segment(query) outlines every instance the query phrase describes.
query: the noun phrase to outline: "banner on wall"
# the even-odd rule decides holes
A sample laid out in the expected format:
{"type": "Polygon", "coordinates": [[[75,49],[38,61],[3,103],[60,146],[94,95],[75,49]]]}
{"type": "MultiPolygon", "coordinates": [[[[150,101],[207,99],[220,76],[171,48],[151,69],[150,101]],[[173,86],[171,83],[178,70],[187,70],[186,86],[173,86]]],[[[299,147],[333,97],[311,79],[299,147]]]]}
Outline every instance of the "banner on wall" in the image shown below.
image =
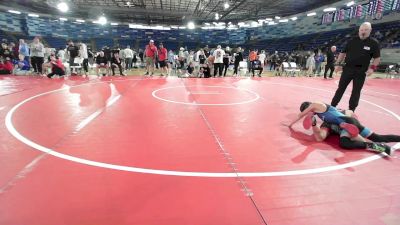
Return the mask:
{"type": "Polygon", "coordinates": [[[400,0],[393,0],[392,7],[391,5],[391,10],[396,11],[400,10],[400,0]]]}
{"type": "Polygon", "coordinates": [[[347,21],[353,19],[371,18],[377,20],[382,19],[385,8],[389,10],[400,10],[400,0],[374,0],[367,3],[360,5],[356,5],[346,8],[340,9],[336,11],[324,14],[323,13],[322,20],[322,24],[328,24],[340,21],[347,21]]]}

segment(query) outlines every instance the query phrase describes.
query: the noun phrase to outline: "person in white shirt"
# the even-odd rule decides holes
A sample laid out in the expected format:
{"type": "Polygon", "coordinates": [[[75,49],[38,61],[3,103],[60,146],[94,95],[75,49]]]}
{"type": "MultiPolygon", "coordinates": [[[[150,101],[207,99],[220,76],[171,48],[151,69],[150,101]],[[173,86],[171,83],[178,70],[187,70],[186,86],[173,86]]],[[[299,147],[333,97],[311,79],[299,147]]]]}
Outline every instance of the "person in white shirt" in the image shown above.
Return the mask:
{"type": "Polygon", "coordinates": [[[133,50],[131,50],[129,44],[123,51],[123,55],[125,60],[125,64],[126,70],[131,69],[132,67],[132,61],[134,54],[133,50]]]}
{"type": "Polygon", "coordinates": [[[218,45],[216,50],[213,52],[214,62],[214,77],[216,77],[218,71],[220,77],[222,76],[223,68],[223,57],[225,53],[225,51],[220,47],[222,46],[218,45]]]}
{"type": "Polygon", "coordinates": [[[83,57],[83,62],[82,64],[84,65],[82,65],[84,69],[85,73],[86,76],[88,72],[88,54],[87,45],[81,41],[78,43],[79,49],[79,55],[82,59],[83,57]]]}
{"type": "Polygon", "coordinates": [[[65,49],[61,48],[60,48],[57,53],[57,57],[63,62],[65,62],[65,53],[66,55],[65,49]]]}
{"type": "Polygon", "coordinates": [[[181,47],[178,54],[178,63],[179,61],[178,70],[179,72],[182,76],[182,70],[184,70],[185,63],[186,59],[185,52],[184,53],[185,49],[182,47],[181,47]]]}
{"type": "Polygon", "coordinates": [[[265,65],[265,63],[266,55],[264,50],[263,49],[259,55],[259,60],[261,61],[261,65],[263,69],[265,65]]]}

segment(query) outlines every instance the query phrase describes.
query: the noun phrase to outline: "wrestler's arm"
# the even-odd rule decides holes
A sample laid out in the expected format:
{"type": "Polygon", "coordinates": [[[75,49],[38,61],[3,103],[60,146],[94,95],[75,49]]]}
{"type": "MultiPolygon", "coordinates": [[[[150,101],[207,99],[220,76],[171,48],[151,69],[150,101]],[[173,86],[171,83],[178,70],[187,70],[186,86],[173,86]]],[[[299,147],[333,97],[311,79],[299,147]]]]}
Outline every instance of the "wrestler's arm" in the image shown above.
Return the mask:
{"type": "Polygon", "coordinates": [[[310,104],[308,108],[307,108],[302,112],[298,114],[297,118],[292,121],[289,125],[289,127],[292,127],[293,125],[294,124],[300,120],[309,113],[311,112],[320,111],[321,111],[320,108],[320,104],[318,103],[313,103],[311,104],[310,104]]]}

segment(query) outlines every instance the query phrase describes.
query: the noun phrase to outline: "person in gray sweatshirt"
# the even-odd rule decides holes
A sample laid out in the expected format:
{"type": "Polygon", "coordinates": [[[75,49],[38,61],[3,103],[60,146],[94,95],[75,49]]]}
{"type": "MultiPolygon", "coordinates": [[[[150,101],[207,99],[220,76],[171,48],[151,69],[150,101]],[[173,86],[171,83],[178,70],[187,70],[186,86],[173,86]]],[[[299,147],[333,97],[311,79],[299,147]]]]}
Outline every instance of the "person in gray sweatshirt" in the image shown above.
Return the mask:
{"type": "Polygon", "coordinates": [[[32,42],[30,47],[31,55],[31,62],[32,66],[34,69],[34,73],[39,74],[39,76],[42,72],[42,66],[44,62],[44,47],[42,43],[40,41],[39,37],[35,37],[32,42]]]}

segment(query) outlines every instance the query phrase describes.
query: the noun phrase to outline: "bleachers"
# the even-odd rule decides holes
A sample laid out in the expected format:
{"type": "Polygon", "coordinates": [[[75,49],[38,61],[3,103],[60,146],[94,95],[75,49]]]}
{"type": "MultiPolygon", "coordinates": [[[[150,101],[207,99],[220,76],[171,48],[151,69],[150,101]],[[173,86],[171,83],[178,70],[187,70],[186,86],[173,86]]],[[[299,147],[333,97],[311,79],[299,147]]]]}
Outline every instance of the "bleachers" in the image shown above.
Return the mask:
{"type": "MultiPolygon", "coordinates": [[[[11,36],[4,32],[0,32],[0,37],[5,36],[13,41],[23,38],[29,41],[35,36],[42,36],[47,44],[51,47],[59,48],[65,45],[66,40],[70,39],[77,40],[85,40],[86,43],[95,43],[94,49],[99,49],[105,46],[112,47],[118,45],[122,47],[129,45],[134,48],[143,48],[147,44],[149,39],[155,39],[157,46],[161,40],[167,48],[175,50],[182,46],[186,46],[190,49],[196,49],[207,44],[211,47],[217,44],[221,44],[224,47],[228,45],[231,47],[241,46],[247,48],[265,49],[269,52],[277,51],[284,52],[289,52],[293,50],[311,50],[329,45],[336,45],[339,49],[343,48],[348,38],[349,34],[353,35],[357,33],[358,27],[357,21],[352,21],[348,24],[341,22],[328,25],[321,25],[318,18],[304,18],[294,23],[280,24],[276,26],[265,26],[254,28],[243,28],[235,30],[204,30],[200,29],[190,30],[182,29],[160,30],[129,29],[126,25],[116,26],[101,26],[89,23],[80,24],[72,21],[63,22],[49,18],[33,18],[22,15],[17,15],[0,12],[0,29],[13,34],[11,36]]],[[[400,23],[396,20],[391,22],[377,23],[373,23],[373,37],[377,30],[384,36],[389,31],[400,29],[400,23]]],[[[399,15],[399,13],[387,16],[391,18],[399,15]]],[[[382,42],[385,37],[378,37],[382,42]]],[[[393,47],[400,47],[398,44],[393,47]]]]}
{"type": "Polygon", "coordinates": [[[58,49],[61,48],[65,48],[66,44],[67,44],[67,40],[63,38],[53,37],[46,37],[44,38],[47,43],[50,47],[58,49]]]}

